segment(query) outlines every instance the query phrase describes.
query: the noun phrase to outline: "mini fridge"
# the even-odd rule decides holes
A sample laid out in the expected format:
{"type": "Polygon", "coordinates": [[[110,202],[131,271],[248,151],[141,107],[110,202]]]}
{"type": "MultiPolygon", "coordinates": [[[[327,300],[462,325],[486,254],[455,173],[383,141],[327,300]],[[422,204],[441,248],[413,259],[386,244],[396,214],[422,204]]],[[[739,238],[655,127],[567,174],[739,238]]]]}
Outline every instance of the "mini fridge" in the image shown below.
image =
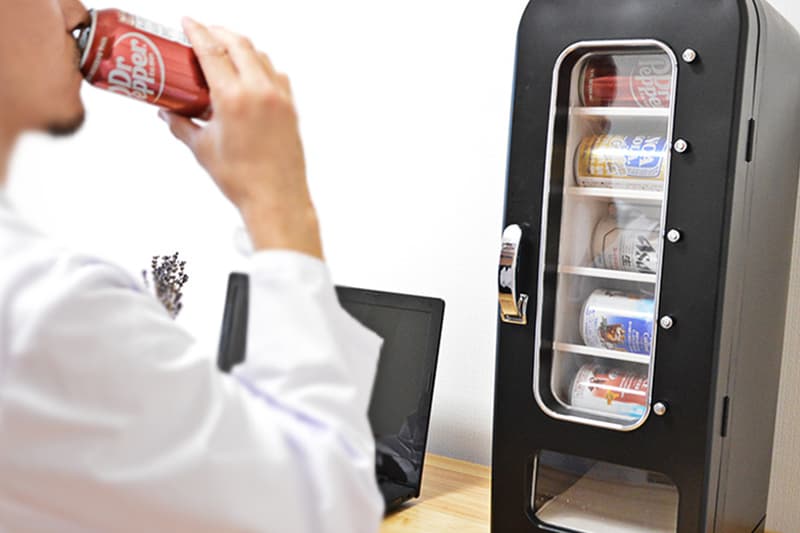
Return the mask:
{"type": "Polygon", "coordinates": [[[519,26],[504,227],[498,275],[499,311],[493,440],[492,533],[557,532],[617,533],[638,532],[751,532],[764,530],[789,278],[800,160],[800,38],[794,28],[763,0],[531,0],[519,26]]]}

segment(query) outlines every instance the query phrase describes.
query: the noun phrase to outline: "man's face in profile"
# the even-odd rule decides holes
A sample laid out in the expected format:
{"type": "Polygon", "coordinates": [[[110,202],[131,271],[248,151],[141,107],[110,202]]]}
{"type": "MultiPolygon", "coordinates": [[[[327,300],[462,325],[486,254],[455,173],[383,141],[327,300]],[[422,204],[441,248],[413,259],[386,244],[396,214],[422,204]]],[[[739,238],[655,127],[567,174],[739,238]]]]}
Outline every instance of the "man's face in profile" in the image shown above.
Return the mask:
{"type": "Polygon", "coordinates": [[[79,53],[71,31],[88,23],[89,17],[86,8],[77,0],[0,0],[0,102],[0,128],[7,131],[37,130],[62,135],[78,130],[84,120],[84,108],[80,98],[81,76],[79,70],[79,53]]]}

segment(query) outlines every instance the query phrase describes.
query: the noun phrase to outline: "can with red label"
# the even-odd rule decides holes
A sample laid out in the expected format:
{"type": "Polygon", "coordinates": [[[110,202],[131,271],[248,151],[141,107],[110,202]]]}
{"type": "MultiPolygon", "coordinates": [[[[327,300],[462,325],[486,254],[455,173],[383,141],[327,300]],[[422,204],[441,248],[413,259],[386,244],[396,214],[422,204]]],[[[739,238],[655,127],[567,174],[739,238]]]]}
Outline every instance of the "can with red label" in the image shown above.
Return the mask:
{"type": "Polygon", "coordinates": [[[85,79],[94,86],[158,106],[189,117],[207,117],[210,112],[209,90],[198,61],[189,42],[183,33],[116,9],[91,10],[91,24],[80,32],[77,38],[78,45],[82,52],[80,68],[85,79]]]}
{"type": "Polygon", "coordinates": [[[585,64],[580,85],[582,99],[584,106],[616,107],[669,108],[671,103],[673,80],[673,66],[668,56],[664,54],[617,54],[592,56],[585,64]]]}
{"type": "Polygon", "coordinates": [[[571,389],[570,402],[573,407],[592,411],[597,413],[619,415],[632,418],[641,418],[646,412],[648,402],[649,380],[647,375],[612,367],[591,363],[581,367],[574,378],[571,389]]]}

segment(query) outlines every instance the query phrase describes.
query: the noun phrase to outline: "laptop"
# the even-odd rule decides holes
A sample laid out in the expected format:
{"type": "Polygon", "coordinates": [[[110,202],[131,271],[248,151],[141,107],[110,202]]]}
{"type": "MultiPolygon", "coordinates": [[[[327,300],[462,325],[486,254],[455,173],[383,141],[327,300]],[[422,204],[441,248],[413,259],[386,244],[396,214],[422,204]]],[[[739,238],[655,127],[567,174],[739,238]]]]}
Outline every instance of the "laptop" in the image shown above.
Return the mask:
{"type": "MultiPolygon", "coordinates": [[[[389,513],[408,501],[419,497],[428,435],[431,407],[444,312],[444,302],[439,299],[345,287],[337,287],[338,298],[343,308],[366,327],[374,331],[384,339],[369,409],[369,418],[376,441],[376,476],[389,513]]],[[[245,359],[249,278],[243,274],[231,274],[229,282],[218,361],[219,368],[226,372],[245,359]]]]}

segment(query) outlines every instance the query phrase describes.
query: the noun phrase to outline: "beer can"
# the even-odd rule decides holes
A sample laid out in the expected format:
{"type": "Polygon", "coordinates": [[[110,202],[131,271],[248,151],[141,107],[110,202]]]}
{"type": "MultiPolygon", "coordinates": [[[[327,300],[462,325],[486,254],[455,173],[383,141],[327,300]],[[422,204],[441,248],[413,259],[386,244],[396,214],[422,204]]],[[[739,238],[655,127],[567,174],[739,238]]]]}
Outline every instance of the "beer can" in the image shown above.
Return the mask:
{"type": "Polygon", "coordinates": [[[575,164],[576,181],[578,185],[589,187],[606,187],[649,190],[663,190],[663,185],[669,148],[668,142],[664,137],[643,135],[629,136],[605,134],[589,136],[582,141],[576,153],[575,164]]]}
{"type": "Polygon", "coordinates": [[[640,210],[631,208],[619,209],[612,202],[609,206],[608,215],[599,220],[593,233],[592,246],[593,263],[598,268],[647,274],[657,274],[661,243],[659,222],[649,217],[640,210]]]}
{"type": "Polygon", "coordinates": [[[77,37],[78,46],[82,53],[80,65],[81,72],[86,80],[94,86],[164,108],[185,116],[206,118],[210,113],[209,90],[200,66],[188,40],[183,33],[116,9],[91,10],[91,24],[82,30],[77,37]]]}
{"type": "Polygon", "coordinates": [[[587,60],[583,69],[580,83],[583,106],[614,107],[667,108],[671,106],[673,78],[673,66],[668,56],[664,54],[618,54],[614,55],[596,55],[587,60]]]}
{"type": "Polygon", "coordinates": [[[647,375],[593,363],[582,365],[576,375],[571,386],[570,402],[573,407],[588,410],[602,414],[620,415],[632,418],[641,418],[646,413],[648,402],[649,380],[647,375]]]}
{"type": "Polygon", "coordinates": [[[626,292],[602,289],[598,289],[592,293],[585,303],[581,311],[581,332],[585,345],[592,347],[643,355],[650,355],[652,350],[653,324],[655,309],[654,299],[626,292]]]}

